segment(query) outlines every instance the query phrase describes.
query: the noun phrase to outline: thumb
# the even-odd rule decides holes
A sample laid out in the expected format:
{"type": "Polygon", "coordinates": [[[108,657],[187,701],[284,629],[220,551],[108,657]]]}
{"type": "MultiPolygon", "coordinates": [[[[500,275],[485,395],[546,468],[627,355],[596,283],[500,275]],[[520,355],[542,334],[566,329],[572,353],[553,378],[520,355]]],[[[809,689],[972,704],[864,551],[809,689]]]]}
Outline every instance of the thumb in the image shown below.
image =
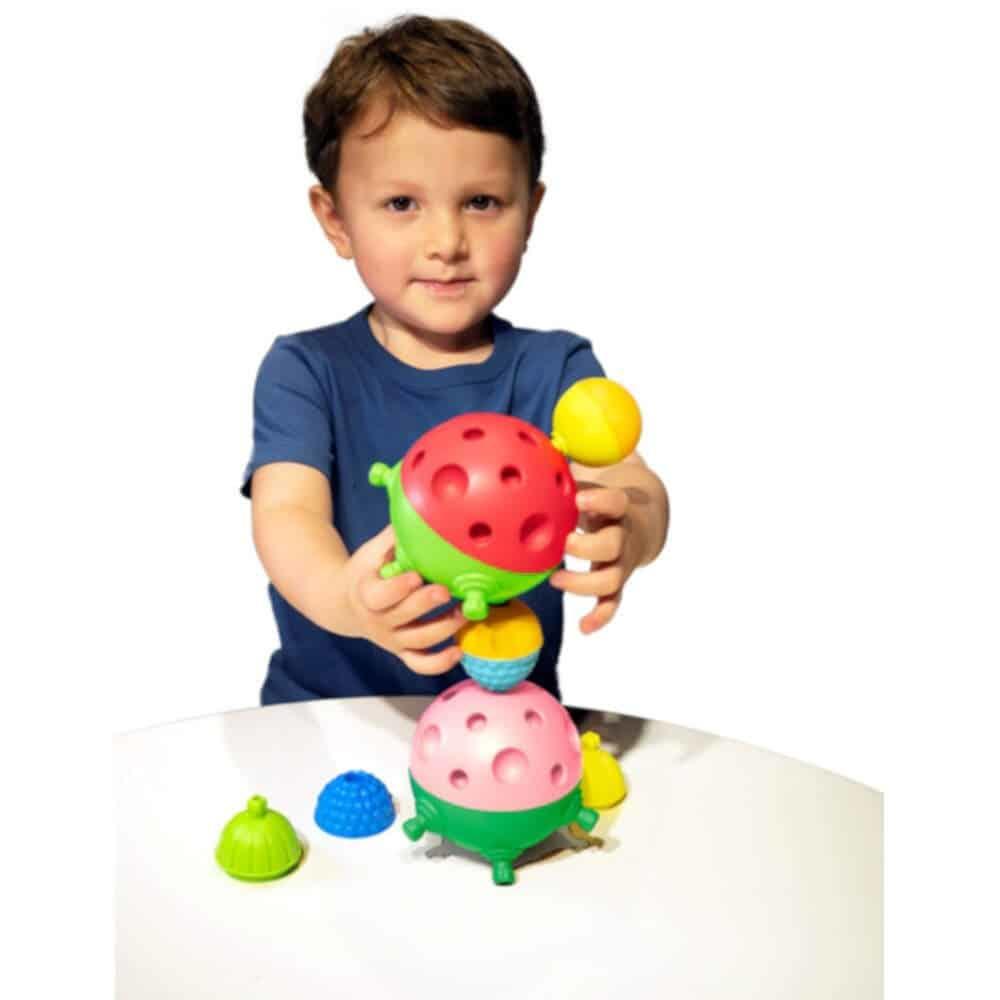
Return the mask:
{"type": "Polygon", "coordinates": [[[374,571],[390,560],[395,544],[396,539],[393,527],[390,522],[384,529],[361,545],[356,553],[366,565],[374,571]]]}

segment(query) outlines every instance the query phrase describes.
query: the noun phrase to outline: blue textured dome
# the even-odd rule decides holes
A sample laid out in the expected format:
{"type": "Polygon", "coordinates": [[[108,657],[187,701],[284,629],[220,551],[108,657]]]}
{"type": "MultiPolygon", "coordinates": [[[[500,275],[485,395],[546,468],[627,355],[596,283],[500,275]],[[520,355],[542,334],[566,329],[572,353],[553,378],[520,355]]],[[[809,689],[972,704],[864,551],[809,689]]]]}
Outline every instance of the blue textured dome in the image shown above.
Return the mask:
{"type": "Polygon", "coordinates": [[[387,788],[380,779],[365,771],[353,770],[341,774],[326,785],[318,797],[314,818],[317,825],[326,832],[336,836],[351,838],[365,837],[379,833],[391,826],[395,818],[395,810],[387,788]]]}
{"type": "Polygon", "coordinates": [[[528,677],[538,660],[540,649],[525,656],[512,659],[498,660],[482,658],[469,653],[464,653],[461,662],[467,674],[481,686],[492,691],[501,692],[509,690],[528,677]]]}

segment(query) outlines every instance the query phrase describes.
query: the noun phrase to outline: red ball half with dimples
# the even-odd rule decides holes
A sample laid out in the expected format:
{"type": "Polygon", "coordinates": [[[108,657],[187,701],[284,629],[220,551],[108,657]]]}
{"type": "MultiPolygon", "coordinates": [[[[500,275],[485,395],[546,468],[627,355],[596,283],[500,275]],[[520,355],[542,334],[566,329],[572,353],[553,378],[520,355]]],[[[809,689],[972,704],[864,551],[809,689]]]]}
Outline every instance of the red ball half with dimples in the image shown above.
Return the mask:
{"type": "Polygon", "coordinates": [[[575,485],[566,459],[535,426],[515,417],[493,413],[471,413],[454,417],[431,429],[414,443],[402,462],[402,488],[411,505],[437,534],[463,553],[490,566],[513,572],[544,572],[555,568],[563,558],[566,537],[576,527],[575,485]]]}

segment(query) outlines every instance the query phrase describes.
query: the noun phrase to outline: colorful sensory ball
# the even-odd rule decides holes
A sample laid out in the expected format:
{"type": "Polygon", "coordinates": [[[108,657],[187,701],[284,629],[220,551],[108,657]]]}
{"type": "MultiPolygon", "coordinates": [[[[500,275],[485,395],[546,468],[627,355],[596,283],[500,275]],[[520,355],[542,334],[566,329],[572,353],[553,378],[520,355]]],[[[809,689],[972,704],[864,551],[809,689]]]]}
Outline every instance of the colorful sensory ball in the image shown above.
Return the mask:
{"type": "Polygon", "coordinates": [[[488,691],[471,679],[456,684],[437,697],[419,719],[411,750],[410,775],[417,815],[404,823],[404,832],[413,841],[429,830],[485,857],[490,862],[495,884],[514,883],[513,862],[522,852],[568,823],[577,823],[589,832],[597,822],[598,814],[582,805],[580,786],[582,765],[579,735],[568,713],[551,694],[527,680],[504,692],[488,691]]]}
{"type": "Polygon", "coordinates": [[[642,426],[636,402],[621,385],[599,377],[576,382],[556,404],[551,441],[537,427],[510,415],[481,412],[459,415],[436,426],[420,437],[394,467],[377,461],[370,469],[369,482],[388,491],[390,519],[396,535],[396,558],[380,570],[384,579],[415,569],[425,580],[447,586],[469,620],[485,620],[490,606],[502,604],[542,583],[559,565],[564,555],[566,538],[577,526],[576,488],[567,458],[591,466],[614,464],[634,451],[642,426]]]}
{"type": "Polygon", "coordinates": [[[553,417],[553,441],[558,449],[571,456],[573,460],[592,467],[610,465],[619,462],[634,451],[641,433],[641,415],[636,401],[622,385],[605,378],[586,378],[575,383],[558,401],[553,417]]]}
{"type": "Polygon", "coordinates": [[[391,797],[382,781],[370,773],[360,770],[351,770],[340,775],[328,783],[319,795],[314,816],[317,826],[331,835],[348,838],[358,838],[374,835],[390,827],[395,820],[395,810],[391,797]]]}
{"type": "Polygon", "coordinates": [[[390,515],[396,538],[396,558],[380,571],[385,579],[415,568],[424,579],[447,586],[453,596],[463,601],[463,613],[471,620],[484,620],[490,604],[501,604],[538,585],[558,566],[563,557],[566,536],[576,527],[575,485],[567,461],[540,430],[520,419],[497,413],[468,413],[445,421],[421,436],[393,468],[377,462],[370,471],[370,482],[388,490],[390,515]]]}
{"type": "Polygon", "coordinates": [[[462,664],[467,674],[482,686],[493,691],[507,691],[529,676],[537,662],[543,643],[543,633],[537,617],[525,603],[515,599],[509,603],[492,609],[488,619],[478,622],[468,622],[456,635],[456,641],[463,651],[462,664]]]}

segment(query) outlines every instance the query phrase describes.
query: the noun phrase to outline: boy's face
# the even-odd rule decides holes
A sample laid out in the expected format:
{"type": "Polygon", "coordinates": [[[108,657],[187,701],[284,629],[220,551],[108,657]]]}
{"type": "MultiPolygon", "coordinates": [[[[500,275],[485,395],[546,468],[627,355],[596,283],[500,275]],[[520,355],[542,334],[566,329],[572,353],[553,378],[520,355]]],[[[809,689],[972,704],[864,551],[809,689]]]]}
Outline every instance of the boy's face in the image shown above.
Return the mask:
{"type": "Polygon", "coordinates": [[[343,136],[335,201],[318,185],[310,191],[314,212],[340,256],[353,261],[382,314],[416,334],[453,335],[472,330],[506,294],[516,278],[533,219],[545,189],[541,183],[531,192],[523,150],[506,137],[463,127],[445,129],[400,109],[380,132],[365,139],[361,136],[385,120],[385,104],[374,104],[343,136]]]}

